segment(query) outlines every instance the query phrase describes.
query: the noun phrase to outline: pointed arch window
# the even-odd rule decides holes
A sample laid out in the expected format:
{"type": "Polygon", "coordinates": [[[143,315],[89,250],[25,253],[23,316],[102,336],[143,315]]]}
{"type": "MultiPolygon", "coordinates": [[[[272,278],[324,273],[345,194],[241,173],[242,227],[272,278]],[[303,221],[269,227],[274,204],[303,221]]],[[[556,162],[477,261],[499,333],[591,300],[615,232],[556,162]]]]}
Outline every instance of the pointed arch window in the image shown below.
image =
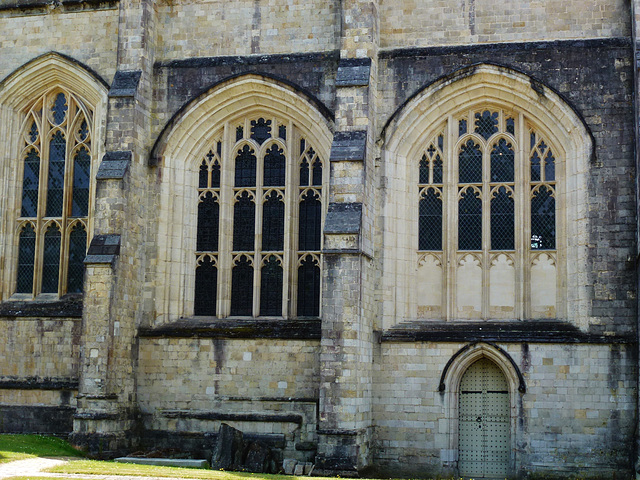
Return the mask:
{"type": "Polygon", "coordinates": [[[87,232],[91,198],[91,178],[93,110],[78,96],[67,90],[56,88],[42,95],[28,110],[22,128],[20,159],[19,163],[22,174],[20,202],[17,221],[18,241],[15,276],[15,293],[34,297],[41,294],[52,294],[81,293],[84,275],[84,261],[88,240],[87,232]]]}
{"type": "Polygon", "coordinates": [[[418,153],[414,173],[418,181],[417,217],[418,277],[416,296],[418,316],[438,318],[457,318],[500,319],[554,317],[556,310],[557,215],[556,194],[556,148],[550,147],[550,141],[527,117],[525,113],[489,106],[465,111],[448,118],[418,153]]]}
{"type": "Polygon", "coordinates": [[[199,316],[299,317],[320,315],[320,279],[321,233],[325,201],[323,197],[327,174],[324,162],[312,144],[294,123],[281,118],[261,116],[244,118],[229,124],[215,135],[207,154],[199,161],[197,174],[197,231],[194,296],[194,315],[199,316]]]}

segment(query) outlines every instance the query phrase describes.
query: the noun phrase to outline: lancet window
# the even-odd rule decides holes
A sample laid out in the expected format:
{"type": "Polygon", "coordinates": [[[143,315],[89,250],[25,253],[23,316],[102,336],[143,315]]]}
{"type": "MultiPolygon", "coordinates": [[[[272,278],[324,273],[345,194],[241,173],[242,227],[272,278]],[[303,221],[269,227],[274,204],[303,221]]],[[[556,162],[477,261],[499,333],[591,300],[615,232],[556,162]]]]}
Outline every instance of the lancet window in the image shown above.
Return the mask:
{"type": "Polygon", "coordinates": [[[556,303],[557,224],[556,201],[556,151],[542,132],[531,123],[524,114],[490,107],[470,111],[449,118],[426,143],[416,162],[418,183],[417,216],[418,277],[416,298],[419,318],[468,318],[501,319],[551,317],[555,315],[556,303]]]}
{"type": "Polygon", "coordinates": [[[84,262],[88,239],[88,221],[90,206],[90,192],[93,112],[79,97],[64,89],[54,89],[45,94],[30,107],[22,128],[20,157],[21,173],[21,194],[17,226],[18,238],[17,265],[15,279],[15,293],[24,296],[36,296],[42,294],[54,294],[81,293],[83,288],[84,262]]]}
{"type": "Polygon", "coordinates": [[[300,317],[320,315],[320,259],[323,212],[323,186],[327,173],[324,163],[309,140],[289,121],[264,116],[257,118],[246,118],[221,130],[199,164],[197,199],[197,232],[194,312],[196,316],[300,317]]]}

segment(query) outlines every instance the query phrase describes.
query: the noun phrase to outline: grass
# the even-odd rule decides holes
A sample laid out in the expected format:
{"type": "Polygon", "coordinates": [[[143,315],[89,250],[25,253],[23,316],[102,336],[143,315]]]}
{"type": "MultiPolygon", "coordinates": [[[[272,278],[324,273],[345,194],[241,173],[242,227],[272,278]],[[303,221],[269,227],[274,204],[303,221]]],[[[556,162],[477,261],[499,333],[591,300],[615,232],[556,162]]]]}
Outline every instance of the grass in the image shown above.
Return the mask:
{"type": "MultiPolygon", "coordinates": [[[[245,480],[249,479],[278,480],[296,480],[302,477],[280,475],[258,474],[187,468],[171,467],[161,467],[146,465],[131,464],[89,460],[79,460],[48,469],[46,472],[87,475],[85,474],[131,475],[148,476],[156,478],[162,478],[166,477],[213,480],[245,480]]],[[[315,480],[321,480],[317,476],[315,480]]]]}
{"type": "Polygon", "coordinates": [[[74,448],[65,441],[58,438],[39,435],[20,435],[4,434],[0,436],[0,463],[29,458],[40,457],[77,457],[83,454],[74,448]]]}

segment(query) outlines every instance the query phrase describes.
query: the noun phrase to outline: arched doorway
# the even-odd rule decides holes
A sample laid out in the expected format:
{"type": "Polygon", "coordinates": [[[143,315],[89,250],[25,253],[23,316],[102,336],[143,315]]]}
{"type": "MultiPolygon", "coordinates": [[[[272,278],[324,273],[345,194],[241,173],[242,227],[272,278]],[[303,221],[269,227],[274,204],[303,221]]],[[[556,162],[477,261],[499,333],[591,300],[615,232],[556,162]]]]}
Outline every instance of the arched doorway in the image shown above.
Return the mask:
{"type": "Polygon", "coordinates": [[[459,430],[458,461],[459,474],[464,477],[483,478],[504,478],[508,475],[510,454],[510,400],[507,380],[498,366],[488,358],[482,358],[471,365],[461,378],[459,401],[459,430]]]}

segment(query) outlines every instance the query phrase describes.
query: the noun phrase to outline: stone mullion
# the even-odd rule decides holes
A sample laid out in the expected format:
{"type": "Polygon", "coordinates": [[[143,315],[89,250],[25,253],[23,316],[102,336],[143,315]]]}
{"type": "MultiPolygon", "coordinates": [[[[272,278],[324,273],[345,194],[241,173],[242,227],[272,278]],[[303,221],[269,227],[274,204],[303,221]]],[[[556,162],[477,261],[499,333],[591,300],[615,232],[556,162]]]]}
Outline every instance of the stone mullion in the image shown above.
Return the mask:
{"type": "MultiPolygon", "coordinates": [[[[255,197],[254,232],[255,236],[254,243],[254,267],[253,290],[253,317],[259,316],[260,312],[260,295],[262,262],[263,258],[262,251],[262,238],[263,212],[265,200],[264,197],[265,188],[263,187],[264,175],[264,157],[266,153],[265,142],[261,147],[256,149],[256,187],[253,189],[255,197]]],[[[251,130],[245,130],[247,136],[251,130]]]]}
{"type": "Polygon", "coordinates": [[[63,202],[61,224],[61,233],[58,292],[62,295],[67,293],[67,272],[69,237],[70,230],[69,225],[69,211],[72,206],[72,200],[73,172],[74,166],[73,162],[74,150],[78,145],[73,130],[77,115],[71,118],[71,111],[76,99],[67,92],[64,93],[68,98],[68,105],[65,138],[66,136],[66,141],[65,164],[63,182],[63,202]]]}
{"type": "Polygon", "coordinates": [[[298,189],[298,183],[295,179],[296,168],[295,166],[297,157],[294,153],[294,132],[293,123],[290,119],[286,125],[287,131],[287,135],[285,153],[286,154],[285,167],[284,205],[284,210],[285,214],[284,223],[283,255],[282,259],[283,277],[282,317],[289,318],[295,313],[295,306],[292,304],[295,299],[294,291],[296,284],[296,277],[291,267],[296,264],[297,249],[293,248],[292,237],[293,228],[296,224],[294,208],[295,202],[295,195],[298,189]]]}
{"type": "Polygon", "coordinates": [[[528,187],[529,168],[526,142],[527,128],[523,114],[519,113],[515,134],[517,145],[515,161],[515,168],[516,192],[515,197],[516,205],[514,226],[516,235],[515,241],[516,295],[516,306],[515,313],[516,319],[525,319],[525,306],[528,302],[526,294],[529,290],[528,261],[528,249],[526,242],[530,235],[530,227],[527,217],[527,204],[529,196],[528,187]]]}
{"type": "Polygon", "coordinates": [[[490,180],[490,158],[491,144],[487,141],[485,145],[481,144],[483,152],[482,169],[482,185],[480,185],[482,202],[482,242],[481,246],[482,250],[481,255],[482,286],[481,307],[481,319],[488,319],[490,310],[489,306],[490,274],[491,263],[490,259],[491,239],[491,202],[492,196],[490,180]]]}
{"type": "Polygon", "coordinates": [[[458,201],[458,174],[459,168],[457,159],[458,155],[456,147],[457,141],[457,123],[452,115],[447,118],[447,131],[444,148],[443,168],[444,196],[446,212],[443,222],[445,226],[444,230],[443,247],[446,256],[443,260],[444,282],[442,292],[445,309],[444,315],[446,320],[454,319],[456,308],[456,284],[458,241],[458,227],[457,223],[458,201]]]}
{"type": "MultiPolygon", "coordinates": [[[[233,232],[233,208],[235,191],[233,187],[234,179],[234,159],[235,129],[226,121],[223,132],[220,165],[220,201],[219,232],[233,232]]],[[[231,284],[231,270],[233,266],[232,244],[232,235],[223,235],[219,234],[218,257],[217,313],[219,318],[226,318],[230,312],[231,284]]]]}

